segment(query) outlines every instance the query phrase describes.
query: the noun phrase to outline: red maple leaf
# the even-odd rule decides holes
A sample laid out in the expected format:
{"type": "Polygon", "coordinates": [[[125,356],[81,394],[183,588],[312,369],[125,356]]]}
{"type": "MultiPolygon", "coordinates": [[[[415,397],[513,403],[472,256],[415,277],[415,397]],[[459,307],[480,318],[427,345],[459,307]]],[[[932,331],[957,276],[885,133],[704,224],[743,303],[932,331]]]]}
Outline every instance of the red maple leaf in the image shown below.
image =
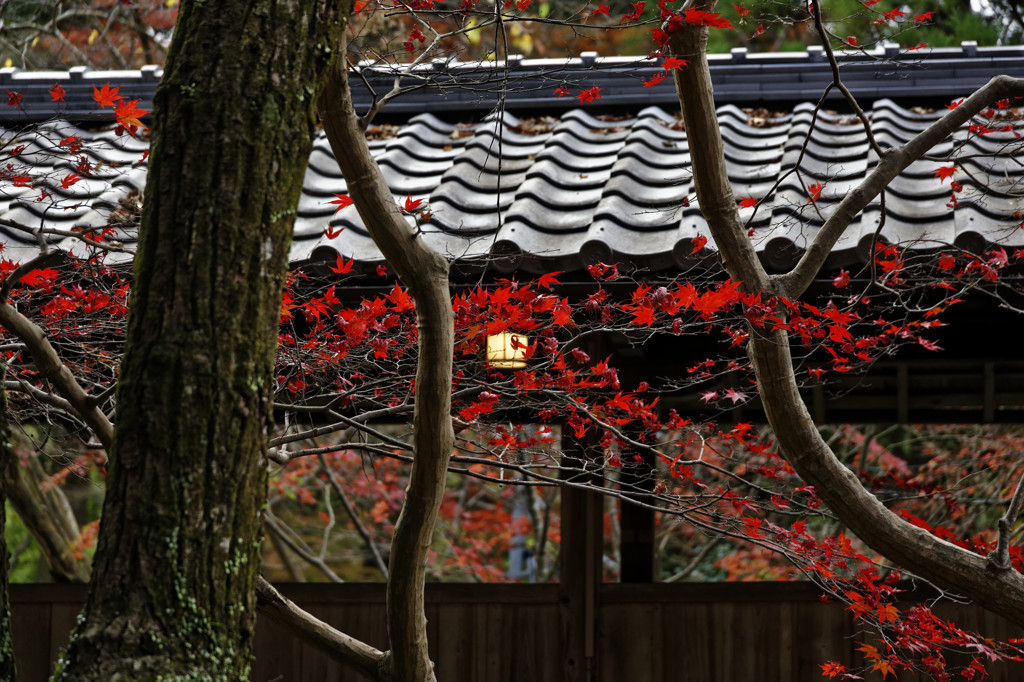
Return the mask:
{"type": "Polygon", "coordinates": [[[566,96],[570,94],[570,92],[567,88],[563,87],[559,87],[555,89],[554,93],[557,97],[562,98],[560,97],[566,96]]]}
{"type": "Polygon", "coordinates": [[[60,84],[55,84],[49,91],[51,97],[51,101],[58,101],[62,102],[65,101],[65,91],[60,84]]]}
{"type": "Polygon", "coordinates": [[[571,308],[567,305],[562,305],[556,306],[552,312],[552,324],[559,326],[571,326],[572,324],[571,308]]]}
{"type": "Polygon", "coordinates": [[[955,173],[958,167],[954,166],[947,167],[940,167],[935,170],[933,177],[940,179],[940,182],[944,183],[944,179],[951,178],[955,173]]]}
{"type": "Polygon", "coordinates": [[[921,22],[932,21],[932,17],[933,13],[932,11],[928,11],[917,15],[914,17],[914,21],[919,23],[921,22]]]}
{"type": "Polygon", "coordinates": [[[639,19],[643,12],[646,6],[645,0],[640,0],[632,3],[633,11],[623,16],[619,23],[627,23],[639,19]]]}
{"type": "Polygon", "coordinates": [[[416,211],[420,207],[424,200],[424,199],[411,200],[411,195],[407,195],[402,211],[406,213],[411,213],[416,211]]]}
{"type": "Polygon", "coordinates": [[[138,108],[137,105],[140,100],[136,99],[128,102],[122,100],[115,105],[115,116],[118,124],[129,130],[139,127],[145,127],[138,118],[150,112],[138,108]]]}
{"type": "Polygon", "coordinates": [[[22,93],[16,92],[6,89],[8,97],[7,106],[19,106],[22,98],[22,93]]]}
{"type": "Polygon", "coordinates": [[[852,35],[847,37],[846,44],[852,47],[858,47],[858,41],[857,37],[852,35]]]}
{"type": "Polygon", "coordinates": [[[836,677],[838,675],[846,672],[846,667],[836,662],[830,662],[820,665],[823,676],[827,676],[831,679],[836,677]]]}
{"type": "Polygon", "coordinates": [[[555,272],[547,273],[538,278],[537,285],[551,291],[551,284],[558,284],[557,275],[562,274],[563,271],[557,271],[555,272]]]}
{"type": "Polygon", "coordinates": [[[684,21],[689,24],[704,25],[714,28],[732,29],[733,27],[731,20],[726,19],[719,13],[713,13],[703,10],[698,10],[692,7],[684,13],[684,21]]]}
{"type": "Polygon", "coordinates": [[[619,275],[616,265],[610,265],[598,262],[600,263],[585,266],[588,272],[594,279],[613,279],[618,277],[619,275]]]}
{"type": "Polygon", "coordinates": [[[906,16],[908,14],[902,11],[898,8],[893,8],[893,9],[886,11],[882,13],[886,20],[894,21],[898,21],[900,17],[906,16]]]}
{"type": "Polygon", "coordinates": [[[72,154],[76,154],[82,149],[82,143],[81,139],[74,135],[73,135],[60,139],[59,146],[66,146],[72,154]]]}
{"type": "Polygon", "coordinates": [[[100,90],[94,86],[94,91],[93,98],[102,109],[108,106],[113,106],[116,101],[124,99],[118,93],[120,87],[115,87],[111,89],[108,82],[100,90]]]}
{"type": "Polygon", "coordinates": [[[587,103],[591,103],[595,100],[601,98],[601,93],[604,89],[596,86],[580,91],[577,95],[581,105],[587,103]]]}
{"type": "Polygon", "coordinates": [[[823,186],[820,182],[815,182],[807,187],[808,195],[808,203],[813,203],[817,201],[821,194],[823,186]]]}
{"type": "Polygon", "coordinates": [[[850,332],[844,327],[837,325],[830,325],[829,330],[829,336],[832,341],[839,344],[850,343],[854,340],[850,332]]]}
{"type": "Polygon", "coordinates": [[[764,28],[763,24],[759,24],[756,30],[751,34],[751,38],[755,38],[765,33],[766,29],[764,28]]]}
{"type": "Polygon", "coordinates": [[[61,182],[61,187],[65,189],[69,188],[80,180],[80,177],[74,173],[70,173],[63,178],[61,182]]]}
{"type": "Polygon", "coordinates": [[[633,319],[630,323],[638,325],[642,324],[650,326],[654,323],[654,309],[646,306],[641,305],[632,310],[633,319]]]}
{"type": "Polygon", "coordinates": [[[664,71],[668,71],[673,68],[681,70],[689,64],[687,60],[678,58],[674,56],[665,57],[665,60],[662,65],[664,71]]]}
{"type": "Polygon", "coordinates": [[[337,205],[336,213],[342,209],[353,204],[353,200],[349,196],[341,194],[333,194],[337,198],[327,203],[334,205],[337,205]]]}
{"type": "Polygon", "coordinates": [[[606,3],[602,1],[598,7],[591,12],[592,16],[603,15],[607,17],[609,14],[610,8],[606,3]]]}
{"type": "Polygon", "coordinates": [[[41,288],[49,291],[53,288],[54,280],[60,273],[56,270],[52,268],[45,268],[41,269],[33,269],[18,281],[30,287],[37,288],[41,288]]]}
{"type": "Polygon", "coordinates": [[[652,87],[664,80],[666,76],[663,72],[657,72],[652,76],[650,80],[643,82],[643,87],[652,87]]]}
{"type": "Polygon", "coordinates": [[[834,278],[833,282],[833,286],[837,288],[841,288],[845,287],[849,284],[850,280],[849,273],[845,269],[841,269],[839,275],[834,278]]]}
{"type": "Polygon", "coordinates": [[[745,197],[740,199],[739,204],[740,207],[745,208],[755,207],[759,201],[755,198],[751,197],[745,197]]]}
{"type": "Polygon", "coordinates": [[[402,313],[414,309],[415,305],[411,296],[396,283],[394,287],[387,297],[391,302],[396,313],[402,313]]]}
{"type": "Polygon", "coordinates": [[[707,237],[699,234],[693,241],[693,246],[691,251],[689,255],[693,255],[697,253],[702,250],[707,243],[707,237]]]}
{"type": "Polygon", "coordinates": [[[353,259],[348,259],[347,261],[343,261],[340,253],[337,258],[336,266],[329,269],[337,274],[347,274],[351,272],[353,268],[353,259]]]}
{"type": "Polygon", "coordinates": [[[332,240],[339,236],[344,229],[345,228],[340,226],[336,228],[329,225],[324,229],[325,236],[330,240],[332,240]]]}
{"type": "Polygon", "coordinates": [[[733,6],[736,11],[740,17],[745,17],[749,15],[750,11],[741,4],[738,5],[734,4],[733,6]]]}

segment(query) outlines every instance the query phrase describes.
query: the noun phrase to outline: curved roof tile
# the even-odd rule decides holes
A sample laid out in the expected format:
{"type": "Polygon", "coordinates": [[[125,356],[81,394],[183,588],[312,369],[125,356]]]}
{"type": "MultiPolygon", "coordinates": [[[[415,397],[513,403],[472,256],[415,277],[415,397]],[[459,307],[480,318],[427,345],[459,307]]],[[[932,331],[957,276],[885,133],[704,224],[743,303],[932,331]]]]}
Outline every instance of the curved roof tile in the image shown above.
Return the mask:
{"type": "MultiPolygon", "coordinates": [[[[407,219],[418,222],[424,239],[455,260],[496,256],[495,269],[572,270],[598,260],[629,260],[653,269],[687,267],[715,250],[711,240],[702,253],[691,254],[696,237],[709,235],[695,198],[687,137],[677,116],[652,105],[631,116],[602,117],[574,108],[557,119],[530,121],[507,113],[472,124],[451,124],[430,113],[417,114],[400,126],[376,128],[369,143],[398,204],[408,197],[426,199],[429,211],[407,219]]],[[[736,196],[761,200],[759,207],[739,210],[766,265],[775,271],[789,268],[845,195],[870,172],[878,160],[857,117],[820,110],[806,102],[776,116],[727,104],[717,110],[725,142],[726,168],[736,196]],[[821,193],[811,203],[807,187],[821,182],[821,193]]],[[[1024,168],[1020,152],[1021,121],[1008,120],[1015,129],[978,136],[959,130],[891,182],[885,194],[886,220],[879,231],[881,203],[875,199],[842,236],[831,259],[836,264],[863,260],[876,231],[883,240],[929,248],[951,243],[978,245],[996,242],[1015,247],[1024,246],[1024,230],[1019,229],[1024,168]],[[935,177],[943,154],[960,153],[954,178],[961,185],[956,212],[949,208],[951,183],[935,177]]],[[[5,184],[0,189],[0,236],[7,244],[6,258],[22,258],[38,249],[33,236],[11,225],[46,225],[55,229],[46,239],[59,248],[76,249],[73,230],[104,225],[126,190],[142,188],[145,180],[144,141],[58,122],[45,124],[34,133],[0,132],[6,138],[17,137],[38,176],[50,176],[38,185],[60,200],[58,206],[36,201],[39,191],[5,184]],[[75,171],[66,154],[54,153],[54,142],[74,136],[82,142],[81,154],[98,165],[90,175],[64,187],[60,179],[75,171]]],[[[292,257],[294,261],[352,259],[369,271],[382,260],[354,206],[335,211],[334,195],[346,193],[348,187],[322,134],[314,143],[297,212],[292,257]]],[[[903,107],[881,99],[867,113],[875,140],[883,146],[904,143],[946,112],[903,107]]]]}

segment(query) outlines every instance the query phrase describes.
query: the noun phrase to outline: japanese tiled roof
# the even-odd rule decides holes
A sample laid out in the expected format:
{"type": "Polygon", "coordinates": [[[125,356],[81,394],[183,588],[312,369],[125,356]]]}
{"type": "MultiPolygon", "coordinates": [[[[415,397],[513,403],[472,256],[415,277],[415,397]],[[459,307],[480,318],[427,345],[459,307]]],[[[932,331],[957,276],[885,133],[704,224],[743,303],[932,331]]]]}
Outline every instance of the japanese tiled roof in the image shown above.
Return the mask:
{"type": "MultiPolygon", "coordinates": [[[[408,219],[418,221],[424,239],[454,259],[486,259],[497,271],[571,271],[593,262],[629,262],[654,271],[692,266],[693,239],[709,234],[696,199],[690,172],[690,143],[669,102],[636,101],[633,107],[598,116],[591,107],[556,111],[546,116],[505,113],[462,121],[439,108],[369,130],[369,144],[397,201],[423,199],[427,208],[408,219]]],[[[741,208],[763,260],[771,270],[786,270],[835,206],[878,162],[860,122],[850,114],[818,111],[810,101],[783,105],[758,102],[723,104],[716,110],[725,141],[727,171],[737,197],[767,198],[756,208],[741,208]],[[824,187],[818,201],[808,202],[806,186],[820,181],[824,187]]],[[[936,179],[937,160],[917,161],[888,186],[881,239],[927,249],[953,243],[975,249],[991,243],[1024,248],[1024,230],[1019,229],[1024,173],[1016,131],[999,131],[980,136],[959,132],[931,150],[937,158],[959,148],[959,209],[950,209],[951,186],[936,179]]],[[[38,133],[21,133],[24,159],[36,155],[42,176],[47,163],[56,164],[48,192],[65,200],[59,210],[37,200],[39,190],[0,185],[0,226],[10,259],[36,253],[33,238],[10,228],[12,222],[56,228],[47,238],[73,249],[72,230],[105,224],[127,189],[143,189],[146,165],[139,160],[147,143],[109,130],[93,131],[64,121],[45,123],[38,133]],[[101,163],[91,175],[64,189],[59,179],[71,169],[65,157],[52,157],[30,138],[50,131],[48,137],[76,135],[85,142],[83,153],[101,163]]],[[[346,193],[346,185],[325,139],[319,136],[310,157],[294,230],[292,261],[335,261],[339,254],[369,270],[382,260],[353,206],[335,213],[334,194],[346,193]]],[[[940,104],[931,108],[882,98],[867,102],[872,132],[882,147],[903,143],[946,112],[940,104]]],[[[833,253],[834,265],[864,262],[881,217],[877,199],[856,219],[833,253]]],[[[965,95],[997,72],[977,70],[975,83],[949,83],[940,95],[947,101],[965,95]]],[[[1020,121],[1010,118],[1000,122],[1022,130],[1020,121]]],[[[702,255],[715,248],[710,240],[702,255]]]]}

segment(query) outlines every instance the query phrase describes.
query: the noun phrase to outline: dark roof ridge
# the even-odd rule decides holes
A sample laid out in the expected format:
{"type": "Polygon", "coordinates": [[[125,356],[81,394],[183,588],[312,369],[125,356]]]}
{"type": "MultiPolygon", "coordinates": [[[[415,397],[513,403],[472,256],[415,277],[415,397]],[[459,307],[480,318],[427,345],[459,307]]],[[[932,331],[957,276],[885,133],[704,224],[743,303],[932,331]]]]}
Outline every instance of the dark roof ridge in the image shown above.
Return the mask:
{"type": "MultiPolygon", "coordinates": [[[[436,113],[486,113],[501,104],[507,109],[537,113],[568,110],[579,105],[574,96],[555,97],[554,88],[583,89],[600,86],[602,97],[596,104],[601,108],[676,103],[672,87],[643,88],[643,82],[662,70],[659,61],[641,57],[601,57],[585,52],[577,59],[525,59],[512,55],[507,61],[475,62],[441,59],[406,70],[409,79],[422,81],[425,85],[390,102],[383,113],[404,116],[425,111],[436,113]],[[507,76],[517,84],[505,89],[495,79],[507,76]]],[[[973,41],[964,41],[960,47],[906,51],[891,43],[838,56],[846,84],[856,96],[868,99],[913,97],[918,104],[924,99],[948,99],[967,95],[996,73],[1024,76],[1024,46],[980,47],[973,41]]],[[[80,65],[67,71],[24,71],[14,67],[0,68],[0,87],[23,93],[21,107],[0,108],[0,122],[44,120],[57,114],[72,121],[110,120],[110,113],[95,110],[91,87],[107,83],[119,86],[126,99],[139,99],[142,109],[149,108],[163,68],[152,65],[129,71],[95,71],[80,65]],[[66,92],[64,104],[57,113],[48,90],[59,82],[66,92]]],[[[752,53],[737,47],[729,53],[707,55],[716,89],[716,103],[739,102],[748,104],[817,100],[832,78],[821,46],[809,46],[806,52],[752,53]]],[[[398,67],[366,63],[367,79],[379,93],[388,90],[398,67]]],[[[354,82],[353,98],[359,110],[370,105],[370,94],[362,83],[354,82]]]]}

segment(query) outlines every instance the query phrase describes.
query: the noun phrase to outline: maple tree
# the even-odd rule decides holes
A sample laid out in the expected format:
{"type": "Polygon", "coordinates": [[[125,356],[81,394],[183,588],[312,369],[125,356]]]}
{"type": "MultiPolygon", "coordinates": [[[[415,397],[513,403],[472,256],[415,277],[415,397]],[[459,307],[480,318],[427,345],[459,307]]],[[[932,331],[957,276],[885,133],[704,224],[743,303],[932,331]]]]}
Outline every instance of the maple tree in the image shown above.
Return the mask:
{"type": "MultiPolygon", "coordinates": [[[[995,645],[937,619],[923,606],[900,612],[894,575],[869,546],[947,590],[963,591],[1003,615],[1019,618],[1019,554],[1005,531],[959,535],[909,509],[894,515],[847,472],[815,429],[796,391],[797,384],[856,371],[902,345],[934,346],[930,332],[967,291],[1011,286],[1000,275],[1019,255],[997,248],[976,254],[951,248],[938,256],[877,242],[867,278],[879,290],[868,298],[850,291],[850,272],[840,273],[828,301],[804,300],[805,290],[848,221],[902,169],[952,131],[969,124],[973,135],[993,134],[994,103],[1021,95],[1019,82],[998,78],[907,144],[887,152],[860,189],[843,198],[795,270],[771,277],[760,266],[737,208],[756,210],[760,197],[733,198],[724,167],[703,48],[709,28],[729,31],[733,22],[708,2],[676,10],[662,3],[653,38],[666,53],[662,66],[680,91],[685,129],[706,146],[692,149],[698,200],[711,233],[693,238],[690,256],[701,257],[712,237],[727,266],[650,284],[621,264],[592,263],[586,270],[593,283],[579,299],[559,293],[560,273],[449,292],[446,260],[428,249],[408,220],[427,211],[422,199],[392,197],[367,149],[364,131],[378,109],[403,90],[399,83],[360,117],[351,106],[344,60],[335,61],[318,98],[321,119],[349,188],[329,203],[341,210],[354,203],[403,285],[352,306],[341,300],[338,277],[352,274],[354,262],[339,256],[326,281],[313,272],[293,272],[281,306],[272,294],[257,305],[278,348],[276,370],[263,358],[257,376],[231,384],[228,401],[250,394],[248,381],[264,384],[248,425],[265,427],[271,405],[288,416],[289,427],[274,436],[268,456],[299,480],[320,480],[326,524],[334,523],[328,494],[344,499],[358,491],[338,483],[333,471],[363,454],[412,464],[393,535],[388,562],[373,558],[388,580],[389,651],[381,652],[317,625],[262,582],[259,588],[266,611],[308,634],[316,626],[320,645],[377,679],[432,679],[422,602],[436,520],[444,521],[448,472],[502,483],[594,489],[593,474],[552,449],[553,431],[523,426],[530,421],[560,424],[561,436],[586,444],[590,465],[607,471],[601,490],[625,502],[655,507],[700,529],[781,553],[818,581],[883,639],[861,645],[869,668],[886,676],[906,666],[948,676],[942,650],[952,646],[1003,659],[1021,656],[1014,641],[995,645]],[[753,363],[736,351],[695,363],[684,379],[622,387],[613,357],[582,341],[597,330],[641,344],[688,334],[718,335],[733,349],[749,348],[753,363]],[[725,426],[659,409],[661,396],[697,388],[717,373],[728,373],[730,383],[700,396],[711,413],[748,403],[759,391],[775,436],[759,437],[748,423],[725,426]],[[485,360],[485,338],[508,332],[520,335],[526,367],[510,372],[485,360]],[[373,423],[383,418],[413,420],[409,438],[384,432],[373,423]],[[804,518],[843,522],[857,537],[821,532],[804,518]],[[284,446],[340,431],[340,440],[292,449],[284,446]],[[800,356],[789,359],[790,338],[800,356]]],[[[117,231],[135,221],[130,201],[109,226],[75,235],[87,251],[60,268],[37,261],[5,264],[4,305],[3,325],[21,340],[36,365],[17,380],[20,392],[64,413],[67,424],[109,446],[114,428],[106,414],[119,349],[113,347],[127,303],[128,279],[99,256],[117,247],[117,231]]],[[[132,385],[168,385],[178,381],[131,374],[139,334],[154,333],[132,312],[118,402],[151,411],[142,417],[121,406],[116,424],[129,435],[111,455],[108,505],[130,498],[116,458],[154,447],[131,433],[132,419],[178,419],[178,397],[156,406],[148,394],[132,399],[132,385]]],[[[112,617],[94,597],[64,675],[91,678],[86,644],[110,648],[98,626],[112,617]]],[[[152,663],[241,675],[248,655],[244,636],[230,643],[228,660],[217,662],[171,651],[152,663]]],[[[252,515],[236,546],[249,552],[224,559],[231,574],[254,579],[257,496],[249,490],[237,513],[252,515]]],[[[178,613],[165,625],[168,650],[194,640],[208,654],[220,641],[207,622],[178,613]]],[[[122,137],[135,139],[144,113],[109,84],[94,93],[98,106],[112,108],[122,137]]],[[[426,21],[398,52],[418,64],[447,36],[426,21]]],[[[829,178],[801,177],[800,210],[813,211],[829,197],[829,178]]],[[[97,572],[114,562],[123,526],[100,527],[97,572]]],[[[151,242],[143,241],[133,294],[153,287],[151,242]]],[[[217,452],[212,461],[258,465],[265,438],[231,454],[217,452]]],[[[204,593],[203,576],[153,578],[191,595],[204,593]]],[[[153,233],[173,208],[148,198],[142,219],[153,233]]],[[[211,86],[190,116],[209,123],[209,106],[223,106],[224,93],[211,86]]],[[[45,185],[27,168],[3,176],[12,186],[29,190],[45,185]]],[[[556,90],[588,107],[600,101],[601,87],[556,90]]],[[[155,151],[149,186],[176,186],[155,151]]],[[[52,180],[66,190],[91,171],[88,163],[52,180]]],[[[935,170],[937,184],[956,183],[956,158],[935,170]]],[[[147,643],[119,642],[120,657],[134,661],[147,643]]],[[[221,280],[216,288],[228,301],[239,295],[239,284],[221,280]]],[[[76,140],[58,140],[51,153],[76,155],[76,140]]],[[[190,537],[170,553],[188,555],[205,537],[190,537]]],[[[822,671],[831,677],[856,674],[828,661],[822,671]]],[[[621,20],[635,22],[646,8],[635,2],[621,20]]],[[[270,534],[284,543],[290,537],[270,516],[270,534]]],[[[168,548],[150,546],[141,556],[157,561],[168,548]]],[[[274,248],[276,273],[283,280],[283,248],[274,248]]],[[[470,2],[450,19],[458,26],[474,8],[470,2]]],[[[289,215],[284,196],[266,215],[289,215]]],[[[431,7],[402,7],[411,22],[431,7]]],[[[379,543],[363,527],[363,540],[371,554],[379,543]]],[[[132,513],[148,519],[149,506],[136,501],[132,513]]],[[[205,342],[215,331],[188,329],[205,342]]],[[[383,515],[373,518],[388,531],[393,523],[383,515]]],[[[982,663],[973,659],[960,672],[974,670],[982,663]]],[[[477,548],[476,556],[505,549],[477,548]]],[[[261,473],[249,472],[259,489],[261,473]]]]}

